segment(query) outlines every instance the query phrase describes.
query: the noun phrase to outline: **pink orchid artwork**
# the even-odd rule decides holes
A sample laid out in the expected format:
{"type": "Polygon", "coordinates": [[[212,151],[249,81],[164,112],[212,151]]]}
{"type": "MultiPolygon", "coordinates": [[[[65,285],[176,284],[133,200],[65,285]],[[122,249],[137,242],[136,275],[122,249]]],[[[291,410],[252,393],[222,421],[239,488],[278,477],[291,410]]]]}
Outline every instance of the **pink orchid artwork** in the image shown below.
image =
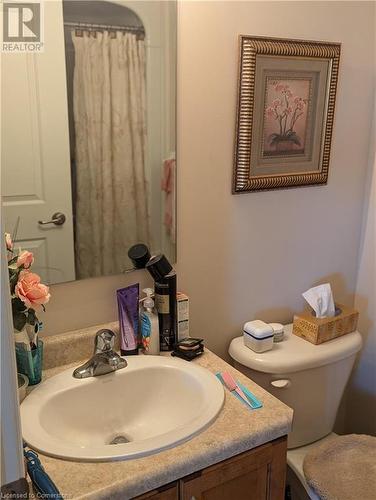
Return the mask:
{"type": "Polygon", "coordinates": [[[263,132],[264,138],[264,156],[272,156],[296,154],[304,154],[306,139],[307,119],[308,115],[310,88],[310,79],[284,79],[278,80],[274,79],[267,79],[267,84],[266,103],[264,117],[264,128],[263,132]]]}

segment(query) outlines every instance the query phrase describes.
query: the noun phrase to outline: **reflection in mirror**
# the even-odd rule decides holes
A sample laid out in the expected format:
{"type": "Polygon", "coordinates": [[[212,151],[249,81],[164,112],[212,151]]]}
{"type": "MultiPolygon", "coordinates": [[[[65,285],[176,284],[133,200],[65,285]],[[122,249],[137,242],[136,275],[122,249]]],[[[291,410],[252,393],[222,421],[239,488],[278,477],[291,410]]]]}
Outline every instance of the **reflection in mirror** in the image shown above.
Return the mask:
{"type": "Polygon", "coordinates": [[[123,272],[132,267],[127,255],[128,248],[137,243],[144,243],[155,253],[164,253],[171,262],[175,262],[176,244],[175,217],[175,187],[176,171],[175,152],[176,2],[152,1],[71,1],[45,2],[44,22],[45,34],[45,51],[39,54],[7,54],[3,59],[4,79],[2,89],[5,107],[2,119],[4,202],[6,229],[15,238],[16,246],[33,251],[35,258],[34,268],[46,282],[53,283],[123,272]]]}

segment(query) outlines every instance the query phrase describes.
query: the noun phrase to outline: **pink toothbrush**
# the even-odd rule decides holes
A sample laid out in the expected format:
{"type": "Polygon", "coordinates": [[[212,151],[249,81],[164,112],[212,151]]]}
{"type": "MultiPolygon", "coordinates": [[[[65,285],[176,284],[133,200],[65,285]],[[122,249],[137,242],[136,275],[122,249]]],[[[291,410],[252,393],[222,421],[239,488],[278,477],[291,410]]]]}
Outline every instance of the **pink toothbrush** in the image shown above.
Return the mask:
{"type": "Polygon", "coordinates": [[[232,376],[229,372],[222,372],[221,375],[224,382],[229,391],[235,391],[253,410],[253,407],[246,396],[242,390],[237,384],[233,377],[232,376]]]}

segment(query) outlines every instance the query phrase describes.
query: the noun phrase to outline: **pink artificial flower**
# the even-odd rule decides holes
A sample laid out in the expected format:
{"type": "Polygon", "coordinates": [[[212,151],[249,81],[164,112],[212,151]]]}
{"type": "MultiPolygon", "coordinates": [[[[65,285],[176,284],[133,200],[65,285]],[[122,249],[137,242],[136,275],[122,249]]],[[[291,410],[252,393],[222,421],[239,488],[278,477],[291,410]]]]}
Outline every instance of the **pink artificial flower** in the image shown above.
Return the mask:
{"type": "Polygon", "coordinates": [[[289,87],[289,85],[286,85],[279,83],[275,86],[275,91],[279,92],[281,91],[283,93],[290,92],[289,87]]]}
{"type": "Polygon", "coordinates": [[[286,96],[289,98],[293,97],[292,96],[292,93],[288,88],[285,92],[286,96]]]}
{"type": "Polygon", "coordinates": [[[272,104],[273,108],[276,108],[281,106],[281,100],[279,99],[275,99],[272,104]]]}
{"type": "Polygon", "coordinates": [[[301,97],[297,96],[294,98],[294,102],[297,107],[299,110],[303,109],[308,101],[305,98],[304,101],[301,97]]]}
{"type": "Polygon", "coordinates": [[[28,269],[33,264],[34,260],[33,254],[31,252],[24,250],[19,255],[17,261],[17,267],[19,267],[23,266],[24,269],[28,269]]]}
{"type": "Polygon", "coordinates": [[[5,233],[6,247],[8,251],[12,251],[13,247],[13,243],[11,237],[9,233],[5,233]]]}
{"type": "Polygon", "coordinates": [[[268,107],[266,110],[267,116],[269,117],[273,117],[275,114],[274,109],[272,107],[268,107]]]}
{"type": "Polygon", "coordinates": [[[45,304],[49,301],[50,297],[49,288],[45,285],[40,283],[40,277],[36,274],[28,270],[22,270],[19,275],[19,279],[17,285],[16,283],[15,292],[16,296],[23,302],[27,308],[39,309],[41,305],[45,304]]]}

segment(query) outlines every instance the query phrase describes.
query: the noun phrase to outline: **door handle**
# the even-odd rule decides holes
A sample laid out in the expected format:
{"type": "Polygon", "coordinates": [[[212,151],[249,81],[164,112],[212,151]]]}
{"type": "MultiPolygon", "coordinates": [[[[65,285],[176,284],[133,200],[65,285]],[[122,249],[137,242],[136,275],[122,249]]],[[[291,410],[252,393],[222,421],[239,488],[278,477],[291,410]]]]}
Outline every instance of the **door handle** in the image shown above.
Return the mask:
{"type": "Polygon", "coordinates": [[[57,212],[53,214],[51,220],[47,221],[43,221],[39,220],[38,223],[38,224],[43,225],[53,224],[57,226],[60,226],[64,224],[66,220],[66,216],[63,213],[57,212]]]}

